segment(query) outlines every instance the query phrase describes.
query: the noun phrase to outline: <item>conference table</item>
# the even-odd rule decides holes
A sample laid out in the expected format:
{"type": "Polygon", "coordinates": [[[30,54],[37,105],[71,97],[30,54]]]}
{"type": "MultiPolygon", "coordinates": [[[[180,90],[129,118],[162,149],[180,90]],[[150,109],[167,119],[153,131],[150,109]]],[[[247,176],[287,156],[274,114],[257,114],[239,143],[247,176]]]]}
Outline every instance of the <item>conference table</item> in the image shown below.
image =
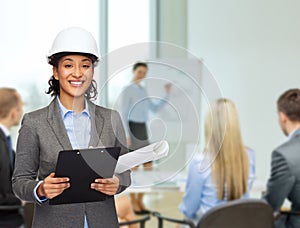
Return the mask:
{"type": "Polygon", "coordinates": [[[150,171],[134,171],[131,173],[132,179],[131,187],[127,188],[125,192],[133,193],[146,192],[144,193],[151,192],[184,192],[185,188],[186,180],[186,176],[184,172],[176,173],[169,171],[154,170],[150,171]]]}

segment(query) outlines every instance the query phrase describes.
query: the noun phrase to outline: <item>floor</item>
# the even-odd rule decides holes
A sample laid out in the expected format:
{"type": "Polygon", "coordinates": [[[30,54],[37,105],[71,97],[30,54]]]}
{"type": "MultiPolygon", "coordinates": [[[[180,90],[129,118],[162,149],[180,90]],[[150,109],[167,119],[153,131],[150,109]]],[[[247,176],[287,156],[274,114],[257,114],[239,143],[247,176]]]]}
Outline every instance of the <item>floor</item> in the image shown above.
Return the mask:
{"type": "MultiPolygon", "coordinates": [[[[144,198],[145,205],[152,211],[157,211],[161,213],[162,215],[170,217],[179,219],[183,218],[183,217],[178,208],[179,204],[180,204],[182,199],[183,193],[179,192],[163,192],[159,193],[147,193],[144,198]]],[[[154,217],[152,217],[151,220],[146,223],[146,228],[157,228],[158,226],[157,219],[154,217]]],[[[175,228],[177,224],[165,222],[164,224],[164,228],[175,228]]]]}
{"type": "MultiPolygon", "coordinates": [[[[183,194],[182,192],[162,192],[158,193],[156,192],[152,192],[150,193],[146,193],[144,197],[144,202],[147,207],[148,208],[152,211],[156,211],[161,213],[162,215],[170,217],[179,219],[183,218],[183,217],[178,208],[178,207],[181,202],[183,194]]],[[[146,226],[146,228],[157,228],[158,226],[157,219],[153,216],[152,215],[151,220],[147,221],[146,226]]],[[[27,204],[25,211],[28,217],[31,216],[32,210],[32,204],[27,204]]],[[[175,228],[177,224],[174,224],[166,222],[165,224],[164,222],[164,228],[175,228]]],[[[31,227],[28,223],[26,227],[31,227]]]]}

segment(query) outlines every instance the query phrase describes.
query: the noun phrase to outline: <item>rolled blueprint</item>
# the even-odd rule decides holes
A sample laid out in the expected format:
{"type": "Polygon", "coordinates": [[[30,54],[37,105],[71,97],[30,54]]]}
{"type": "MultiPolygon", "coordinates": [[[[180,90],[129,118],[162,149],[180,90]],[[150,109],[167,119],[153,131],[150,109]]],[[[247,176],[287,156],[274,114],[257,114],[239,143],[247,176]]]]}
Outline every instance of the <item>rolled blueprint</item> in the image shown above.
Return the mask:
{"type": "Polygon", "coordinates": [[[125,154],[119,157],[118,161],[116,166],[115,173],[121,173],[134,167],[142,164],[147,162],[157,160],[164,157],[168,155],[169,147],[169,145],[167,141],[163,140],[149,145],[131,152],[125,154]]]}

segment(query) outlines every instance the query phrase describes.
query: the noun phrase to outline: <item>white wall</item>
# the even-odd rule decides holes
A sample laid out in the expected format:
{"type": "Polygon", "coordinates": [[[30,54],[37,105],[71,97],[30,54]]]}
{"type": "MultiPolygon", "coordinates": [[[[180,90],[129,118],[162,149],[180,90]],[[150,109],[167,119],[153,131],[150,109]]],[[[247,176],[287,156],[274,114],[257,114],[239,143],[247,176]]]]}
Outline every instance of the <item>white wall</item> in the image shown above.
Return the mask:
{"type": "MultiPolygon", "coordinates": [[[[186,48],[187,44],[187,0],[158,0],[157,3],[157,13],[156,11],[157,29],[156,40],[171,43],[186,48]]],[[[156,57],[160,58],[169,57],[170,53],[170,49],[165,53],[166,50],[162,49],[158,49],[156,57]]],[[[184,57],[180,51],[176,52],[175,48],[172,53],[172,58],[180,58],[184,57]]]]}
{"type": "Polygon", "coordinates": [[[299,87],[300,81],[300,1],[296,0],[225,0],[221,1],[211,0],[188,0],[188,49],[199,57],[204,59],[205,63],[216,78],[225,96],[231,99],[236,103],[240,116],[243,136],[245,143],[256,151],[257,161],[257,175],[260,180],[269,177],[271,151],[285,139],[277,123],[276,100],[281,93],[292,87],[299,87]]]}

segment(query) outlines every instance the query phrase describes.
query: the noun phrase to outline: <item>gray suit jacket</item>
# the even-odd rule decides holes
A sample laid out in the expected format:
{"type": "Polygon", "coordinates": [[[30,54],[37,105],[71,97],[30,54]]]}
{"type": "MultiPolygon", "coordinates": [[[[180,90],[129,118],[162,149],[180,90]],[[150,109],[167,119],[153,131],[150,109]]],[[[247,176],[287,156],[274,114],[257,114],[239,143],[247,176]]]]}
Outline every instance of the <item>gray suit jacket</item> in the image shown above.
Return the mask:
{"type": "MultiPolygon", "coordinates": [[[[286,198],[292,203],[292,211],[300,212],[300,129],[295,131],[290,140],[283,144],[273,151],[272,155],[271,172],[271,176],[268,181],[266,194],[264,197],[271,206],[273,207],[274,211],[279,211],[283,203],[286,198]]],[[[284,227],[289,228],[300,227],[300,216],[291,216],[288,218],[284,217],[280,220],[276,222],[276,227],[284,227]]]]}
{"type": "MultiPolygon", "coordinates": [[[[31,202],[35,202],[35,209],[33,223],[33,227],[69,228],[83,228],[84,222],[84,216],[85,214],[90,228],[100,227],[111,228],[119,227],[115,210],[114,197],[108,197],[106,201],[88,203],[50,206],[47,202],[40,204],[35,198],[33,192],[39,180],[42,180],[51,173],[55,171],[56,163],[59,151],[72,149],[59,109],[57,99],[54,99],[49,106],[25,115],[24,116],[18,138],[15,167],[13,178],[13,189],[15,193],[20,199],[31,202]]],[[[89,102],[88,104],[92,122],[91,127],[91,137],[89,145],[94,147],[101,146],[106,146],[108,147],[117,146],[121,147],[121,154],[127,153],[126,141],[123,126],[119,114],[115,111],[101,107],[89,102]]],[[[130,185],[130,170],[118,176],[120,183],[119,193],[130,185]]]]}

